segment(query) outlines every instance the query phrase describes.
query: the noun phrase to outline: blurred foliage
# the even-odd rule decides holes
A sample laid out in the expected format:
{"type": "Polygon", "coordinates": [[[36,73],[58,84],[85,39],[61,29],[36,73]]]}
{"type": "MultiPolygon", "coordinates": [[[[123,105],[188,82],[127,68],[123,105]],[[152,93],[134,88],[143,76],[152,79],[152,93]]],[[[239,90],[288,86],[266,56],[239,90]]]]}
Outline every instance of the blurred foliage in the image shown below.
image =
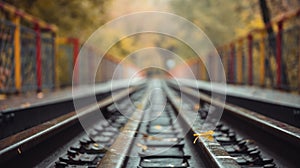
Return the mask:
{"type": "MultiPolygon", "coordinates": [[[[162,0],[149,0],[147,1],[133,0],[44,0],[3,0],[27,12],[44,20],[49,23],[56,24],[59,28],[59,35],[70,37],[78,37],[83,42],[98,28],[106,22],[110,20],[126,14],[139,11],[152,10],[172,12],[189,20],[201,28],[208,36],[213,43],[217,46],[224,44],[245,35],[253,29],[264,27],[259,6],[259,0],[247,1],[249,0],[228,0],[224,1],[220,0],[162,0]]],[[[160,47],[173,52],[183,58],[188,58],[196,56],[194,52],[184,43],[171,37],[155,34],[143,34],[135,35],[118,41],[108,52],[112,55],[124,58],[136,50],[148,47],[160,47]]],[[[271,19],[285,12],[299,8],[300,0],[266,0],[271,13],[271,19]]],[[[123,33],[113,30],[106,33],[107,37],[100,40],[105,42],[113,40],[117,35],[123,33]]],[[[183,36],[191,38],[198,38],[185,31],[178,33],[185,33],[183,36]]],[[[143,21],[139,23],[143,26],[143,21]]]]}
{"type": "MultiPolygon", "coordinates": [[[[47,23],[54,24],[59,27],[58,35],[64,37],[72,37],[79,38],[82,43],[86,41],[87,39],[93,32],[107,21],[106,12],[107,6],[111,5],[110,4],[111,0],[3,0],[6,2],[13,5],[18,8],[23,10],[28,13],[47,22],[47,23]]],[[[72,80],[73,62],[73,50],[72,46],[60,45],[58,49],[57,56],[57,64],[56,69],[57,81],[57,85],[64,86],[70,85],[72,80]]],[[[22,24],[26,26],[30,26],[28,23],[24,22],[22,24]]]]}
{"type": "MultiPolygon", "coordinates": [[[[186,0],[184,4],[183,2],[178,0],[173,0],[175,1],[171,1],[171,5],[174,12],[186,18],[191,21],[204,30],[204,31],[209,37],[216,46],[221,45],[227,43],[232,40],[245,35],[250,31],[256,28],[261,28],[265,26],[262,20],[261,13],[259,5],[259,0],[250,1],[246,0],[236,1],[238,0],[228,0],[224,1],[220,0],[205,0],[201,1],[195,0],[186,0]]],[[[294,10],[300,7],[300,0],[267,0],[268,6],[270,9],[271,15],[271,19],[279,15],[288,11],[294,10]]]]}
{"type": "MultiPolygon", "coordinates": [[[[264,26],[261,17],[259,6],[259,0],[250,1],[244,0],[240,1],[234,0],[205,0],[201,1],[197,0],[185,0],[184,2],[179,0],[165,1],[158,1],[158,0],[142,2],[135,0],[128,1],[128,0],[62,0],[55,1],[37,0],[3,0],[29,13],[42,19],[50,23],[56,24],[59,28],[60,35],[76,37],[80,38],[82,42],[86,40],[89,35],[104,23],[110,19],[127,13],[145,10],[154,10],[171,11],[191,21],[202,29],[209,37],[215,45],[220,45],[230,41],[238,37],[245,35],[251,30],[255,28],[260,28],[264,26]]],[[[271,13],[272,18],[284,12],[298,8],[300,3],[299,0],[267,0],[271,13]]],[[[131,50],[137,43],[130,40],[124,41],[117,45],[121,47],[119,55],[125,52],[121,50],[131,50]]],[[[167,40],[162,44],[158,44],[168,48],[174,48],[172,40],[167,40]]],[[[151,43],[156,44],[163,42],[158,38],[151,43]]]]}
{"type": "Polygon", "coordinates": [[[300,6],[300,1],[298,0],[266,0],[270,9],[271,15],[272,16],[274,17],[286,12],[298,9],[300,6]]]}
{"type": "MultiPolygon", "coordinates": [[[[159,4],[160,6],[158,10],[166,11],[170,11],[189,20],[201,28],[208,36],[215,46],[220,46],[240,37],[247,35],[251,30],[264,27],[259,4],[259,0],[250,1],[246,0],[239,1],[235,0],[228,0],[224,1],[220,0],[205,0],[201,1],[197,0],[185,0],[184,2],[179,0],[164,1],[152,1],[152,4],[147,3],[142,7],[138,8],[135,6],[139,6],[137,1],[127,1],[125,0],[121,1],[113,1],[120,4],[112,10],[113,16],[117,16],[121,14],[128,14],[125,12],[134,12],[142,9],[147,10],[155,10],[159,4]],[[134,5],[128,5],[129,7],[122,11],[123,6],[130,3],[134,5]],[[164,8],[163,5],[169,6],[164,8]]],[[[143,37],[131,37],[123,40],[110,50],[115,55],[122,55],[123,57],[130,53],[136,49],[148,46],[152,46],[161,47],[172,51],[184,58],[187,58],[195,56],[194,52],[189,47],[177,40],[166,36],[154,37],[156,35],[147,35],[143,37]]],[[[285,12],[299,8],[299,0],[267,0],[268,6],[270,9],[272,19],[273,18],[285,12]]],[[[179,33],[188,33],[183,36],[189,36],[188,32],[183,31],[179,33]]],[[[190,34],[191,38],[197,38],[190,34]]]]}
{"type": "Polygon", "coordinates": [[[49,23],[58,25],[59,31],[59,35],[64,36],[72,37],[76,37],[81,39],[81,41],[85,41],[90,35],[94,31],[104,23],[106,18],[105,16],[107,7],[111,1],[105,0],[90,0],[86,1],[82,0],[4,0],[4,1],[17,7],[18,8],[22,9],[32,15],[42,19],[49,23]]]}
{"type": "Polygon", "coordinates": [[[218,0],[206,0],[202,1],[194,0],[186,0],[184,4],[178,0],[171,1],[174,12],[186,18],[191,21],[198,26],[205,32],[215,45],[220,45],[230,41],[240,35],[242,35],[249,31],[253,26],[260,26],[261,22],[259,18],[255,13],[251,12],[250,1],[244,1],[228,0],[224,1],[218,0]]]}
{"type": "MultiPolygon", "coordinates": [[[[164,35],[153,33],[142,33],[144,34],[139,34],[132,36],[126,38],[121,40],[112,47],[110,49],[108,52],[112,55],[120,55],[123,57],[125,57],[131,54],[136,51],[141,49],[155,47],[164,49],[170,51],[179,56],[186,59],[189,58],[198,56],[194,53],[194,52],[189,46],[175,38],[164,35]]],[[[150,59],[154,57],[150,55],[145,57],[147,60],[156,62],[157,60],[150,59]]],[[[155,55],[159,55],[161,54],[158,50],[157,53],[151,53],[155,55]]],[[[175,59],[173,60],[175,61],[179,61],[181,60],[175,59]]],[[[144,65],[139,65],[142,66],[144,65]]]]}

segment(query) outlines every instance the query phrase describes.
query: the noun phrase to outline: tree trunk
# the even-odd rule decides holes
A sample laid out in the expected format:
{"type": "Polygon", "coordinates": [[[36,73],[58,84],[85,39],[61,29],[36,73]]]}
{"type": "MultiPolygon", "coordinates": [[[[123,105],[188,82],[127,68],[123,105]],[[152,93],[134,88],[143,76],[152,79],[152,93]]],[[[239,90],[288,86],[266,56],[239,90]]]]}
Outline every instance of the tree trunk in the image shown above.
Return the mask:
{"type": "MultiPolygon", "coordinates": [[[[273,29],[271,25],[269,25],[271,20],[270,13],[269,9],[267,5],[266,0],[259,0],[259,2],[261,13],[264,23],[265,24],[268,36],[268,44],[270,49],[269,50],[266,56],[265,64],[266,70],[266,74],[267,78],[269,78],[271,82],[271,85],[275,84],[274,83],[273,73],[272,73],[270,61],[271,56],[273,56],[275,60],[276,58],[276,36],[273,29]]],[[[287,84],[287,80],[286,67],[283,59],[282,58],[282,83],[285,87],[287,84]]],[[[281,74],[277,74],[280,75],[281,75],[281,74]]]]}

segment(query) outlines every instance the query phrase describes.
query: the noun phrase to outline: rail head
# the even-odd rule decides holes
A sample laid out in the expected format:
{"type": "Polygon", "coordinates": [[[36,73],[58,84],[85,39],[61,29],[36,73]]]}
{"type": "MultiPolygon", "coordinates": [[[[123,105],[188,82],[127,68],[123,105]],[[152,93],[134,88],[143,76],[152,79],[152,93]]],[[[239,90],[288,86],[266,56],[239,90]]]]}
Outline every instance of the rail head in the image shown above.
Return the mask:
{"type": "Polygon", "coordinates": [[[147,104],[147,100],[149,95],[149,90],[142,99],[141,103],[138,105],[138,109],[133,113],[129,120],[123,128],[121,133],[120,133],[116,139],[103,158],[102,158],[97,167],[100,168],[104,167],[107,168],[120,168],[125,165],[123,165],[130,150],[133,141],[137,130],[138,128],[144,112],[143,111],[147,104]],[[126,136],[123,135],[126,134],[126,136]]]}
{"type": "Polygon", "coordinates": [[[262,115],[250,110],[228,103],[225,104],[216,99],[212,99],[208,96],[192,89],[188,88],[182,87],[181,92],[213,105],[219,107],[223,107],[225,111],[234,115],[245,121],[249,122],[258,127],[275,136],[280,139],[282,139],[291,143],[297,146],[299,146],[300,142],[300,129],[290,125],[270,118],[262,115]]]}
{"type": "MultiPolygon", "coordinates": [[[[229,167],[232,168],[236,168],[240,167],[237,163],[224,149],[216,140],[212,140],[212,141],[200,137],[198,140],[197,144],[194,144],[199,146],[202,152],[207,159],[211,167],[221,168],[225,168],[229,167]]],[[[192,123],[188,121],[192,121],[196,119],[184,114],[184,111],[176,101],[178,99],[170,90],[166,85],[164,89],[165,90],[169,99],[171,103],[178,113],[179,116],[182,120],[186,127],[189,127],[192,134],[198,134],[197,129],[198,131],[200,127],[201,129],[200,121],[196,121],[192,123]]]]}
{"type": "Polygon", "coordinates": [[[13,157],[29,149],[35,145],[41,142],[49,137],[54,135],[66,128],[78,122],[78,118],[85,116],[93,112],[98,109],[106,106],[114,102],[123,98],[127,95],[134,92],[138,88],[130,88],[119,92],[115,94],[113,98],[112,97],[108,97],[96,103],[85,107],[81,109],[79,113],[77,113],[74,111],[66,114],[44,123],[25,130],[9,137],[0,140],[0,155],[1,159],[0,163],[5,161],[12,157],[13,157]]]}

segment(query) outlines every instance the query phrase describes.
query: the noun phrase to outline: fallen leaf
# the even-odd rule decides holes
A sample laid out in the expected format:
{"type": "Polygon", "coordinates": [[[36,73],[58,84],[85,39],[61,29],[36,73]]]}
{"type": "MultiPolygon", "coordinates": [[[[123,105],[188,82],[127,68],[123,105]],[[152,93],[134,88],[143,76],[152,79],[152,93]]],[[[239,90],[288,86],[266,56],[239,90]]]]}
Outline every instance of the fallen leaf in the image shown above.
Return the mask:
{"type": "Polygon", "coordinates": [[[41,92],[39,93],[37,93],[37,97],[38,99],[42,99],[44,96],[45,95],[41,92]]]}
{"type": "Polygon", "coordinates": [[[141,148],[143,150],[147,150],[147,146],[139,143],[136,145],[141,148]]]}
{"type": "Polygon", "coordinates": [[[20,155],[22,153],[19,147],[17,150],[20,155]]]}
{"type": "Polygon", "coordinates": [[[162,126],[161,128],[161,125],[155,125],[154,128],[158,130],[161,130],[162,126]]]}
{"type": "Polygon", "coordinates": [[[149,136],[145,137],[147,140],[163,140],[163,138],[155,137],[156,136],[151,136],[147,135],[149,136]]]}
{"type": "Polygon", "coordinates": [[[30,107],[32,105],[28,102],[27,102],[23,104],[21,104],[22,109],[23,108],[30,107]]]}
{"type": "Polygon", "coordinates": [[[195,104],[194,106],[194,110],[197,111],[198,111],[200,107],[199,104],[195,104]]]}
{"type": "Polygon", "coordinates": [[[195,134],[193,135],[195,138],[193,143],[195,144],[200,137],[202,137],[210,141],[213,141],[214,138],[213,137],[214,131],[211,130],[206,132],[195,134]]]}

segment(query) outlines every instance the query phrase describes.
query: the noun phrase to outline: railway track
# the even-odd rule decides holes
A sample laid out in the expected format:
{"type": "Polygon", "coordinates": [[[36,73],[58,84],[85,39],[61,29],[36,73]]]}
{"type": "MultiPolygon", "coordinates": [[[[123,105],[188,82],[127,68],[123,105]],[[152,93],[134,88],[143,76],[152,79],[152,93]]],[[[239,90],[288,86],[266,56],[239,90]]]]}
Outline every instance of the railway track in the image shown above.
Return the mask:
{"type": "MultiPolygon", "coordinates": [[[[198,84],[202,87],[197,87],[197,81],[189,80],[179,80],[180,85],[193,89],[198,90],[204,95],[211,96],[212,92],[215,96],[226,97],[226,102],[255,112],[290,125],[300,128],[300,113],[297,111],[300,111],[300,107],[298,103],[293,103],[284,101],[277,101],[281,98],[285,99],[284,95],[273,99],[269,97],[268,99],[264,98],[263,93],[258,93],[256,96],[248,96],[252,94],[242,94],[241,95],[242,91],[235,92],[232,87],[227,90],[225,95],[224,89],[224,85],[220,84],[215,84],[213,91],[209,84],[203,84],[205,85],[198,84]]],[[[169,81],[169,84],[176,85],[176,81],[169,81]]],[[[249,93],[254,92],[250,88],[249,93]]],[[[264,94],[268,94],[268,92],[263,92],[264,94]]],[[[249,92],[246,89],[245,92],[249,92]]],[[[259,92],[259,90],[255,91],[259,92]]]]}
{"type": "Polygon", "coordinates": [[[0,147],[1,167],[35,167],[108,167],[115,168],[128,167],[149,168],[176,167],[180,168],[191,167],[247,167],[251,168],[268,167],[297,167],[299,163],[296,155],[299,150],[299,129],[274,120],[255,115],[248,115],[252,112],[226,103],[224,113],[214,132],[201,132],[201,126],[205,121],[208,106],[218,107],[223,105],[216,100],[212,100],[205,95],[199,94],[190,88],[183,88],[181,98],[178,89],[174,86],[168,87],[165,82],[158,80],[153,80],[141,89],[131,89],[129,99],[125,97],[128,91],[121,91],[117,95],[117,99],[107,98],[98,102],[98,104],[83,108],[82,117],[91,122],[89,129],[84,131],[74,112],[49,121],[47,128],[42,129],[43,125],[38,125],[26,136],[21,133],[1,140],[0,147]],[[106,118],[98,121],[92,114],[99,107],[106,118]],[[28,137],[18,141],[14,139],[21,136],[28,137]],[[199,110],[199,99],[204,101],[199,110]],[[283,130],[278,124],[284,124],[283,130]],[[117,105],[112,101],[118,101],[117,105]]]}
{"type": "MultiPolygon", "coordinates": [[[[212,99],[204,93],[200,93],[196,90],[186,87],[178,88],[175,84],[169,83],[174,90],[174,97],[177,97],[181,93],[185,102],[187,109],[183,111],[191,111],[192,106],[188,107],[190,104],[199,104],[199,100],[201,105],[199,112],[200,119],[199,123],[203,123],[208,112],[208,107],[211,106],[214,108],[224,107],[224,111],[216,130],[215,138],[221,145],[229,155],[239,162],[242,167],[250,163],[247,158],[248,157],[254,154],[258,158],[259,162],[266,161],[265,163],[273,161],[273,162],[264,167],[270,167],[274,166],[279,167],[299,167],[300,162],[297,156],[300,150],[300,129],[277,120],[261,115],[260,112],[255,112],[227,102],[225,105],[217,99],[212,99]],[[238,151],[244,148],[245,150],[254,149],[255,153],[248,153],[241,157],[238,151]],[[218,137],[220,130],[222,135],[226,134],[225,138],[223,137],[218,137]],[[234,141],[231,144],[223,141],[234,141]],[[248,146],[246,149],[245,146],[239,146],[242,144],[248,146]]],[[[186,120],[191,120],[190,118],[186,118],[186,120]]]]}
{"type": "MultiPolygon", "coordinates": [[[[59,157],[64,157],[64,152],[68,152],[67,146],[78,142],[78,145],[87,145],[92,143],[90,137],[93,135],[98,136],[97,131],[101,128],[105,130],[104,137],[106,138],[101,139],[102,135],[99,134],[99,137],[93,137],[98,141],[108,144],[102,145],[104,148],[108,147],[111,142],[112,144],[113,137],[117,135],[119,127],[122,127],[122,124],[126,123],[126,118],[122,117],[113,105],[114,101],[121,101],[119,105],[123,108],[131,107],[126,105],[131,101],[124,98],[130,95],[130,99],[134,100],[139,98],[140,90],[142,86],[137,87],[132,87],[128,89],[124,89],[115,93],[114,97],[110,96],[103,98],[95,104],[91,104],[80,109],[80,112],[70,111],[72,112],[64,112],[64,114],[60,116],[35,126],[19,132],[15,134],[0,140],[0,167],[31,167],[35,166],[40,167],[46,167],[55,164],[56,161],[59,166],[60,162],[59,157]],[[91,135],[86,134],[80,123],[79,118],[89,120],[91,127],[95,127],[95,130],[91,129],[91,135]],[[95,113],[100,109],[103,114],[105,121],[101,121],[97,118],[95,118],[95,113]],[[110,124],[116,126],[116,128],[110,126],[110,124]]],[[[86,146],[79,150],[83,150],[88,153],[97,152],[96,141],[93,146],[86,146]]],[[[102,153],[106,150],[98,148],[102,153]]],[[[72,152],[76,149],[68,151],[72,152]]]]}
{"type": "Polygon", "coordinates": [[[189,137],[185,137],[184,130],[183,130],[175,112],[164,91],[160,83],[158,83],[153,89],[148,101],[152,103],[150,104],[146,102],[144,105],[144,114],[139,118],[139,122],[129,123],[129,125],[136,125],[133,127],[124,127],[126,132],[135,133],[130,136],[122,135],[111,148],[118,149],[118,154],[113,151],[109,151],[107,155],[100,162],[99,167],[134,167],[143,168],[176,167],[203,167],[204,164],[191,142],[189,137]],[[124,142],[125,138],[126,144],[130,144],[126,149],[122,148],[124,142]]]}

